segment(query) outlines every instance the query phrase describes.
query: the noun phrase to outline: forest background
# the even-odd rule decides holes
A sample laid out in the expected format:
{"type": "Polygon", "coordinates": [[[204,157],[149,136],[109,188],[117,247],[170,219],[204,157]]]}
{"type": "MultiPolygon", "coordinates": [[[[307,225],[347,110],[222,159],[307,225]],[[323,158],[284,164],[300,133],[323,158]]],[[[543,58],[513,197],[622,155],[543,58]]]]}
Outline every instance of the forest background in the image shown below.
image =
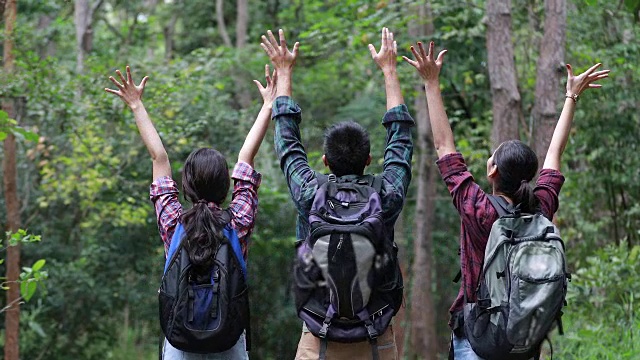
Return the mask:
{"type": "MultiPolygon", "coordinates": [[[[115,70],[131,65],[136,81],[150,75],[144,100],[163,139],[178,180],[184,159],[195,147],[212,146],[223,151],[232,167],[243,139],[259,109],[261,99],[251,80],[262,78],[267,58],[259,46],[259,36],[269,29],[284,28],[289,41],[302,43],[294,77],[294,97],[303,109],[302,135],[313,167],[322,171],[322,129],[340,120],[355,119],[371,131],[373,163],[369,170],[380,173],[385,135],[380,121],[385,109],[383,77],[371,59],[366,44],[379,45],[379,31],[384,25],[394,32],[400,55],[408,55],[411,42],[435,40],[437,49],[449,49],[441,77],[445,104],[461,151],[476,178],[486,189],[485,164],[493,145],[507,138],[521,138],[543,157],[564,96],[565,63],[572,63],[577,74],[598,61],[613,71],[600,90],[586,92],[579,100],[573,129],[562,167],[566,179],[556,220],[565,239],[572,278],[564,320],[564,336],[552,335],[556,359],[640,359],[640,226],[640,158],[638,154],[640,95],[640,0],[466,0],[462,1],[348,0],[18,0],[3,0],[3,71],[0,77],[0,131],[3,185],[0,198],[0,228],[8,230],[3,254],[0,341],[3,359],[156,359],[161,334],[157,319],[157,293],[164,256],[148,191],[151,178],[151,161],[139,138],[131,112],[104,90],[115,70]]],[[[448,344],[448,308],[457,292],[459,218],[437,172],[422,85],[411,65],[398,64],[406,104],[416,119],[413,179],[405,207],[396,227],[406,285],[406,305],[394,321],[400,350],[404,359],[444,359],[448,344]]],[[[295,237],[294,210],[274,152],[271,129],[255,163],[263,177],[258,218],[250,252],[253,359],[293,359],[302,324],[295,315],[290,278],[295,237]]]]}

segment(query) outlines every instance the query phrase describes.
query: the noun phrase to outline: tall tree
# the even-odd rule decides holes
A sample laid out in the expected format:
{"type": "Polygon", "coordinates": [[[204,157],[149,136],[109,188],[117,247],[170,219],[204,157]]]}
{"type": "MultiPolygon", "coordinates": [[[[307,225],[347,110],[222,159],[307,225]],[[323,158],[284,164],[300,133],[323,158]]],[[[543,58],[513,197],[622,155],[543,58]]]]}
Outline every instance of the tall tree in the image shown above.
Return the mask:
{"type": "Polygon", "coordinates": [[[223,40],[224,45],[228,47],[232,47],[231,40],[226,29],[226,24],[224,18],[224,0],[216,0],[216,18],[218,29],[223,40]]]}
{"type": "Polygon", "coordinates": [[[514,50],[511,29],[512,24],[511,9],[511,0],[487,0],[486,6],[487,22],[487,29],[486,33],[488,66],[491,87],[493,119],[491,138],[493,149],[505,140],[519,139],[518,123],[522,118],[521,99],[517,84],[516,71],[514,61],[514,50]]]}
{"type": "MultiPolygon", "coordinates": [[[[414,257],[412,268],[411,295],[410,346],[409,357],[429,360],[435,360],[437,356],[436,326],[432,286],[434,266],[432,246],[432,230],[434,221],[436,169],[433,164],[434,156],[434,148],[428,110],[425,96],[416,96],[415,102],[417,129],[418,170],[416,176],[418,191],[416,203],[415,222],[414,257]]],[[[415,24],[410,27],[409,32],[412,37],[428,41],[435,31],[434,27],[430,1],[425,4],[414,5],[413,12],[419,16],[415,24]]],[[[418,92],[422,95],[422,86],[418,92]]]]}
{"type": "Polygon", "coordinates": [[[237,0],[237,10],[236,33],[236,47],[239,49],[245,47],[247,40],[248,22],[249,18],[248,13],[248,7],[247,0],[237,0]]]}
{"type": "Polygon", "coordinates": [[[89,0],[75,0],[74,13],[74,21],[76,32],[76,42],[77,54],[76,71],[81,74],[84,70],[84,63],[85,55],[91,51],[93,40],[93,16],[102,4],[104,0],[96,0],[90,7],[89,0]]]}
{"type": "MultiPolygon", "coordinates": [[[[6,275],[8,288],[7,295],[7,309],[5,317],[5,333],[4,360],[19,360],[19,354],[20,293],[18,281],[20,272],[20,244],[6,248],[6,275]]],[[[8,231],[15,232],[21,227],[19,198],[17,192],[16,142],[14,135],[10,131],[4,142],[3,177],[8,231]]],[[[3,66],[5,74],[12,74],[14,70],[14,55],[13,51],[14,43],[14,29],[17,15],[16,0],[7,0],[4,7],[5,35],[3,54],[4,62],[3,66]]],[[[2,104],[3,110],[12,118],[16,118],[15,106],[12,99],[5,99],[2,104]]]]}
{"type": "Polygon", "coordinates": [[[539,164],[542,165],[554,130],[557,118],[557,104],[561,79],[567,73],[564,64],[566,28],[566,0],[545,0],[544,6],[545,10],[544,33],[540,46],[540,53],[537,64],[535,99],[532,115],[534,124],[533,144],[539,160],[539,164]]]}

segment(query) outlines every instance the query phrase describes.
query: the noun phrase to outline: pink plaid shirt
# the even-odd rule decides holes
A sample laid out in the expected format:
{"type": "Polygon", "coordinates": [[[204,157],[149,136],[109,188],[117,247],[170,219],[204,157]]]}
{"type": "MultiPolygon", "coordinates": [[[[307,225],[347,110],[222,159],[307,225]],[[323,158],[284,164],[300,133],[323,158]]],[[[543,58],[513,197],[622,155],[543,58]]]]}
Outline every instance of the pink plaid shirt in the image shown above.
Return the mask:
{"type": "MultiPolygon", "coordinates": [[[[256,171],[248,164],[244,162],[237,162],[231,176],[234,181],[233,195],[229,208],[232,214],[231,225],[237,232],[245,260],[247,259],[248,245],[248,240],[253,228],[258,206],[258,189],[261,182],[261,174],[256,171]]],[[[169,175],[155,179],[150,187],[150,198],[155,207],[160,235],[165,247],[165,257],[168,250],[176,227],[183,211],[183,207],[178,199],[179,190],[175,181],[169,175]]],[[[212,209],[220,207],[211,202],[209,205],[212,209]]]]}
{"type": "MultiPolygon", "coordinates": [[[[461,153],[451,153],[437,160],[437,165],[453,199],[453,203],[461,218],[460,243],[460,264],[463,280],[457,297],[450,309],[451,314],[463,309],[464,303],[464,293],[462,289],[466,289],[469,302],[473,302],[477,299],[475,291],[482,268],[485,249],[492,225],[498,218],[498,214],[489,200],[486,194],[475,182],[473,177],[467,168],[461,153]]],[[[559,171],[550,169],[541,169],[533,192],[540,202],[540,209],[543,215],[551,219],[559,207],[558,196],[565,179],[559,171]]]]}

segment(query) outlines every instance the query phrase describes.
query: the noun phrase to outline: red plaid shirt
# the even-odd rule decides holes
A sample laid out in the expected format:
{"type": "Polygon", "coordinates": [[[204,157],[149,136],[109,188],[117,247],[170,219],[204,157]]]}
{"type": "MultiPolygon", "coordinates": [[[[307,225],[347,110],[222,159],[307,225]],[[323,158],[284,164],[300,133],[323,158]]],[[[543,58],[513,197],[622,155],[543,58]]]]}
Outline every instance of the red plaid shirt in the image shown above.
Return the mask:
{"type": "MultiPolygon", "coordinates": [[[[231,176],[234,181],[232,200],[229,205],[232,215],[231,225],[237,231],[245,261],[247,257],[247,251],[248,240],[253,228],[258,206],[258,198],[257,194],[261,179],[261,174],[254,170],[248,163],[238,162],[235,167],[231,176]]],[[[165,247],[165,257],[168,250],[175,230],[183,210],[178,198],[179,191],[176,183],[169,175],[154,180],[150,187],[150,198],[155,207],[160,235],[165,247]]],[[[212,209],[220,207],[211,202],[209,205],[212,209]]]]}
{"type": "MultiPolygon", "coordinates": [[[[486,194],[475,182],[460,153],[454,153],[443,156],[437,162],[441,175],[447,186],[453,199],[453,203],[461,218],[460,243],[460,264],[463,280],[457,297],[450,309],[451,314],[463,309],[464,304],[464,287],[466,290],[469,302],[474,302],[476,298],[475,290],[483,264],[484,253],[492,225],[498,218],[498,214],[489,200],[486,194]]],[[[551,220],[558,207],[558,195],[565,179],[559,171],[550,169],[541,169],[534,191],[539,200],[542,214],[551,220]]]]}

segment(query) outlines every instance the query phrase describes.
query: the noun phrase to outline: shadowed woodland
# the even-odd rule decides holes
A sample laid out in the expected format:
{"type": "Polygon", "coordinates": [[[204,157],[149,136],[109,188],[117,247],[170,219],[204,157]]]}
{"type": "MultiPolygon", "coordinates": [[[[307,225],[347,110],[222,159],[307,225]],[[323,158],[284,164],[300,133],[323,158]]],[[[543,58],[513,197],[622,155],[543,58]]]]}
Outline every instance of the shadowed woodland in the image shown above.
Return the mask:
{"type": "MultiPolygon", "coordinates": [[[[640,136],[640,0],[466,0],[462,1],[352,0],[3,0],[0,131],[3,186],[0,190],[0,226],[6,233],[1,255],[0,340],[3,359],[157,359],[160,339],[157,293],[165,257],[149,195],[152,161],[140,140],[132,114],[120,100],[104,91],[115,70],[131,65],[136,83],[145,75],[150,76],[144,95],[145,105],[168,151],[177,181],[187,155],[197,147],[212,146],[223,152],[232,168],[244,138],[260,108],[261,97],[251,80],[263,80],[264,67],[269,61],[258,40],[267,29],[284,29],[290,42],[300,41],[293,96],[303,109],[302,137],[312,166],[321,171],[323,130],[333,123],[352,118],[370,131],[373,160],[368,172],[381,172],[385,134],[380,122],[386,108],[383,78],[366,48],[369,43],[378,44],[382,26],[393,30],[400,55],[411,57],[410,44],[432,41],[449,52],[440,77],[443,97],[457,143],[477,181],[487,188],[486,163],[495,145],[507,139],[520,138],[544,158],[564,97],[567,62],[579,73],[598,61],[612,71],[600,90],[581,95],[561,170],[567,179],[562,190],[556,221],[565,241],[572,276],[564,316],[564,337],[552,332],[553,356],[559,359],[640,359],[640,157],[637,153],[640,136]]],[[[402,359],[445,359],[449,346],[448,310],[460,287],[452,281],[459,269],[458,250],[460,220],[438,172],[422,84],[413,67],[400,61],[398,68],[404,99],[417,124],[414,133],[413,177],[406,203],[395,229],[405,281],[405,305],[393,322],[402,359]]],[[[263,176],[258,217],[248,253],[253,343],[252,359],[293,359],[302,326],[295,313],[290,279],[295,242],[295,211],[274,150],[271,128],[255,160],[255,167],[263,176]]]]}

